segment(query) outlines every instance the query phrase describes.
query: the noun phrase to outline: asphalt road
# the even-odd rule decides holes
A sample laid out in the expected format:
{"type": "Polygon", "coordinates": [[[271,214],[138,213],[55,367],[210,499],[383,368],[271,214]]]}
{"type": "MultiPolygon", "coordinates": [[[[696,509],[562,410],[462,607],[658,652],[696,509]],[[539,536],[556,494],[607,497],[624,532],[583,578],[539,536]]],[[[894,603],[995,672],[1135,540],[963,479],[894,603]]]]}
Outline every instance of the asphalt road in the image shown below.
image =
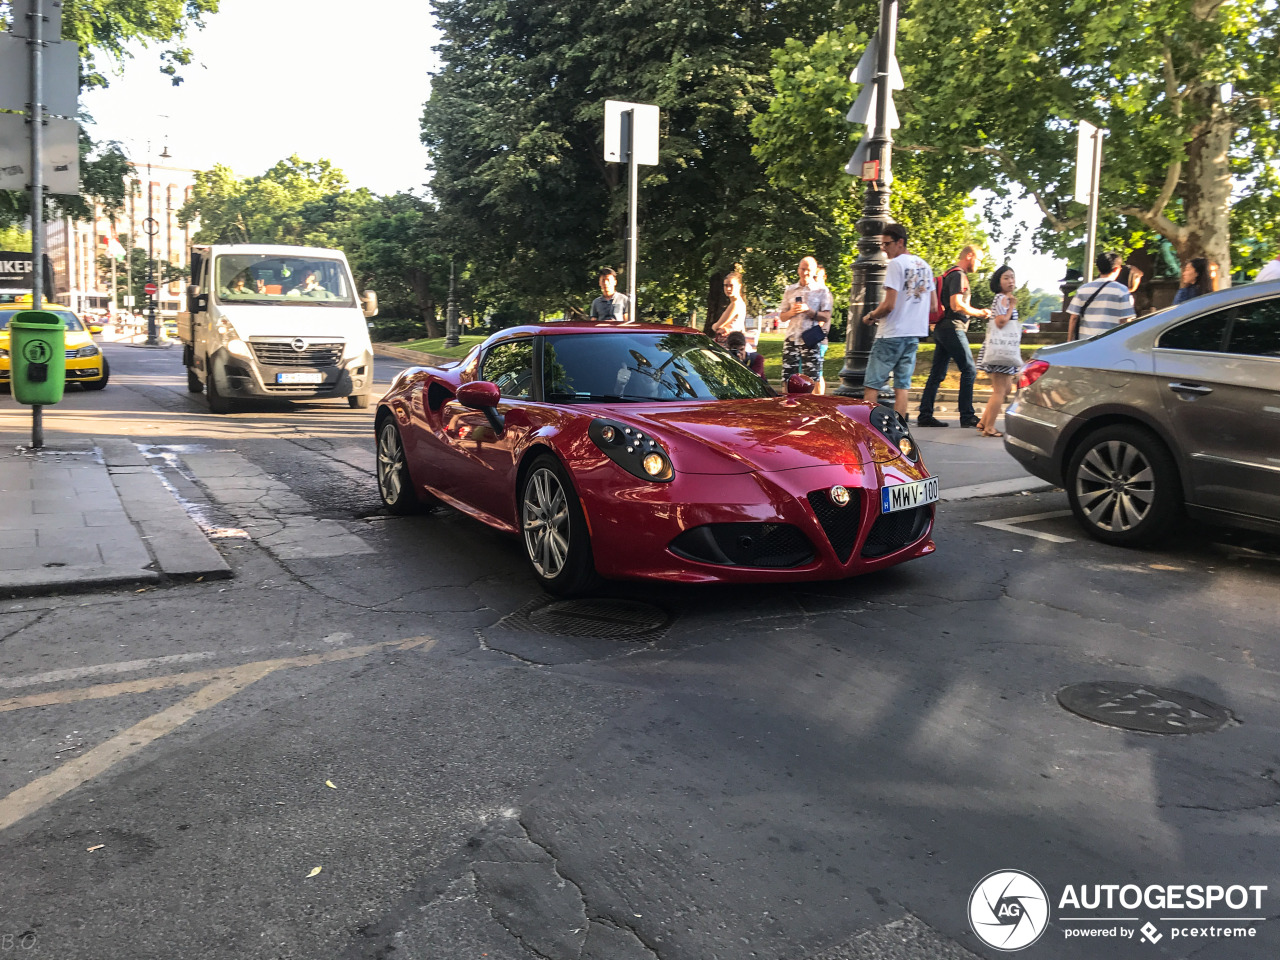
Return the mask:
{"type": "MultiPolygon", "coordinates": [[[[1152,957],[1257,958],[1280,956],[1277,697],[1280,543],[1190,527],[1159,551],[1119,551],[1082,538],[1060,492],[943,505],[933,557],[846,583],[738,588],[614,587],[618,610],[655,616],[640,635],[606,640],[554,625],[513,541],[448,510],[409,519],[383,515],[372,479],[372,414],[335,403],[274,404],[219,418],[186,391],[177,352],[108,346],[114,381],[103,393],[69,396],[58,416],[79,417],[94,435],[132,437],[207,528],[236,571],[232,581],[0,602],[0,958],[459,958],[661,960],[1000,957],[970,928],[971,892],[993,870],[1025,871],[1047,892],[1049,921],[1026,958],[1152,957]],[[1117,680],[1193,693],[1230,711],[1217,732],[1155,736],[1088,721],[1058,705],[1065,685],[1117,680]],[[1244,907],[1152,906],[1148,888],[1193,885],[1267,887],[1244,907]],[[1149,902],[1074,909],[1063,894],[1133,884],[1149,902]]],[[[998,934],[1016,936],[1035,919],[1034,899],[1010,892],[998,934]]],[[[1141,704],[1148,713],[1179,714],[1156,696],[1141,704]]]]}

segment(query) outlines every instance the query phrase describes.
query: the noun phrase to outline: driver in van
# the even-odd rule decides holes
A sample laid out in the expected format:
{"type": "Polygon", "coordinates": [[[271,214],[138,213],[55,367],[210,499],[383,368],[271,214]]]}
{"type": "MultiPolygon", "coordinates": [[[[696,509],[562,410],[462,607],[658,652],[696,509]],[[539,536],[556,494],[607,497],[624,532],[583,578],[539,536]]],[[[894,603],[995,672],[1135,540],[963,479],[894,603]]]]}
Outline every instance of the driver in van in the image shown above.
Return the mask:
{"type": "Polygon", "coordinates": [[[235,297],[248,296],[252,295],[254,291],[247,285],[247,273],[243,271],[236,275],[229,285],[221,290],[222,297],[235,297]]]}
{"type": "Polygon", "coordinates": [[[309,270],[304,273],[302,282],[288,292],[290,296],[302,296],[323,297],[329,293],[319,282],[316,271],[309,270]]]}

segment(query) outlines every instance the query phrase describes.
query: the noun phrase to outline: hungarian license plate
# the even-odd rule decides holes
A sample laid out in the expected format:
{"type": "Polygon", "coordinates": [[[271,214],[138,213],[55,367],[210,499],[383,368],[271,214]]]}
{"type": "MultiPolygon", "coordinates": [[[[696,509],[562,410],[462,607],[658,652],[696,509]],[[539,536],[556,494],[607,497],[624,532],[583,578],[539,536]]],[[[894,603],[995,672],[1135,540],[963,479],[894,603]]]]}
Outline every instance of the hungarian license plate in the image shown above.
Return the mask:
{"type": "Polygon", "coordinates": [[[939,478],[932,477],[924,480],[882,487],[881,493],[882,513],[888,513],[909,509],[937,501],[939,497],[939,478]]]}
{"type": "Polygon", "coordinates": [[[323,374],[306,372],[292,372],[288,373],[277,373],[276,378],[276,384],[318,384],[323,382],[323,374]]]}

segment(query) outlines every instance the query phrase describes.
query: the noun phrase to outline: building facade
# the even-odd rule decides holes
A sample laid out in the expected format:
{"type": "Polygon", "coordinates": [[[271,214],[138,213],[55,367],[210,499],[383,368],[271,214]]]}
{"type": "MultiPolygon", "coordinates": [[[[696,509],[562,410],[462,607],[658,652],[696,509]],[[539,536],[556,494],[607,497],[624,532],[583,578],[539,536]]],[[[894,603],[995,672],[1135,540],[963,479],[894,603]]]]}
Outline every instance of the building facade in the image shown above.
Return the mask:
{"type": "MultiPolygon", "coordinates": [[[[163,316],[176,315],[180,308],[184,280],[160,283],[165,262],[184,269],[188,266],[190,242],[199,225],[194,223],[184,228],[178,223],[178,213],[192,194],[195,170],[151,163],[149,177],[146,163],[133,163],[136,173],[127,187],[124,210],[114,223],[96,203],[92,219],[84,221],[62,218],[47,224],[46,251],[53,265],[55,300],[77,311],[108,310],[111,303],[112,289],[111,271],[100,269],[99,259],[108,254],[107,242],[113,234],[127,247],[131,244],[146,251],[152,239],[156,279],[160,286],[157,311],[163,316]],[[154,238],[148,238],[145,225],[149,215],[156,222],[154,238]]],[[[119,303],[125,304],[126,282],[119,284],[119,303]]]]}

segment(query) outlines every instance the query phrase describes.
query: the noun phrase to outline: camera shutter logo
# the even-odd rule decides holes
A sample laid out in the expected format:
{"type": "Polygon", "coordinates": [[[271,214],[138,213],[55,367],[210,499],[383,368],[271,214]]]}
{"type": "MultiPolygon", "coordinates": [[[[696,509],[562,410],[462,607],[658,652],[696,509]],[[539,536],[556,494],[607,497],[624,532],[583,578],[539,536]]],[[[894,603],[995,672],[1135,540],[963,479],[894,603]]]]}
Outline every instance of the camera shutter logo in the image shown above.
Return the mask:
{"type": "Polygon", "coordinates": [[[995,949],[1009,952],[1024,949],[1037,941],[1047,927],[1049,916],[1048,896],[1041,884],[1030,875],[1016,870],[999,870],[988,875],[976,885],[969,898],[968,911],[971,929],[982,942],[995,949]]]}

